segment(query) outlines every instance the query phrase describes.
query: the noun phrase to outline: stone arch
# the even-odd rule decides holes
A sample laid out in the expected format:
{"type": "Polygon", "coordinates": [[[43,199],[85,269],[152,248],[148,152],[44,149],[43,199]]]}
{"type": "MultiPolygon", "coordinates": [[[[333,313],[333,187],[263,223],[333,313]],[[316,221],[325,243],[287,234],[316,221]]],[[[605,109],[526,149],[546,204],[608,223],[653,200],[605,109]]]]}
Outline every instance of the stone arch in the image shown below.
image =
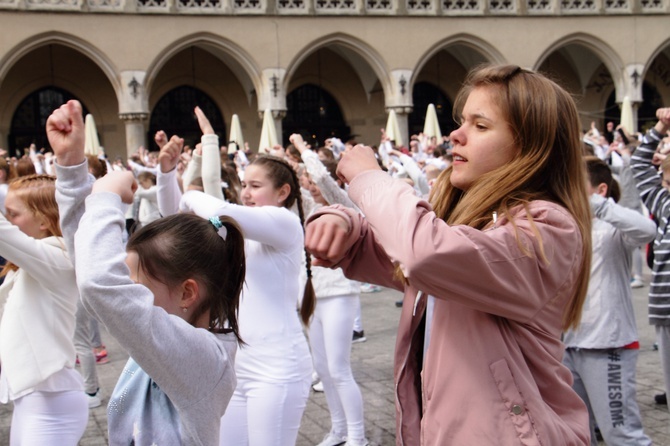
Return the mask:
{"type": "Polygon", "coordinates": [[[625,67],[623,60],[615,50],[605,42],[594,36],[584,33],[575,33],[563,37],[545,49],[538,59],[533,68],[535,70],[539,69],[549,56],[564,47],[573,44],[583,46],[596,54],[611,74],[615,88],[617,101],[620,103],[625,95],[625,84],[623,76],[625,67]]]}
{"type": "Polygon", "coordinates": [[[243,87],[250,103],[254,94],[262,91],[261,71],[258,65],[250,55],[238,45],[228,39],[209,33],[199,33],[184,37],[167,45],[164,50],[160,52],[148,67],[145,80],[146,91],[151,91],[153,83],[164,65],[174,56],[188,47],[195,46],[205,49],[224,62],[229,69],[233,72],[243,87]]]}
{"type": "Polygon", "coordinates": [[[73,35],[55,31],[39,34],[31,37],[19,43],[11,50],[0,59],[0,85],[16,62],[36,49],[49,44],[57,44],[65,46],[75,50],[81,53],[90,59],[95,65],[99,67],[109,81],[117,95],[117,99],[121,99],[121,91],[122,89],[117,70],[112,61],[100,50],[88,42],[73,35]]]}
{"type": "Polygon", "coordinates": [[[647,60],[644,65],[644,71],[642,74],[642,78],[645,77],[653,61],[660,55],[665,52],[670,53],[670,37],[656,47],[652,52],[647,60]]]}
{"type": "Polygon", "coordinates": [[[288,64],[286,74],[284,78],[284,90],[288,89],[291,80],[302,63],[313,53],[323,48],[334,50],[340,49],[339,55],[346,59],[357,73],[366,91],[371,91],[374,84],[379,81],[386,99],[393,96],[392,81],[388,67],[379,53],[369,45],[358,38],[342,33],[334,33],[311,42],[298,52],[296,57],[288,64]],[[363,68],[363,62],[372,69],[375,77],[370,76],[363,68]]]}
{"type": "MultiPolygon", "coordinates": [[[[434,44],[424,55],[420,57],[414,70],[412,78],[409,83],[409,91],[413,89],[417,76],[428,62],[432,58],[441,51],[449,51],[450,48],[459,45],[471,50],[475,50],[480,55],[489,62],[499,64],[505,63],[506,59],[494,46],[478,37],[470,34],[456,34],[434,44]]],[[[467,65],[471,65],[463,58],[467,57],[465,53],[456,55],[457,58],[462,60],[467,65]]]]}

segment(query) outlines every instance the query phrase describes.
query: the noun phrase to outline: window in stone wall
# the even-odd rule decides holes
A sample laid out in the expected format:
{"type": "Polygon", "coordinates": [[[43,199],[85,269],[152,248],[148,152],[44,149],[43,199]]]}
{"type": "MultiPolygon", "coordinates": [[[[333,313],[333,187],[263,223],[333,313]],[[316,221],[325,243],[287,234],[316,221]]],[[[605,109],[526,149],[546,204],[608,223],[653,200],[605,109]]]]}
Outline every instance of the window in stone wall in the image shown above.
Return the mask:
{"type": "Polygon", "coordinates": [[[407,0],[407,7],[408,11],[413,12],[426,11],[426,12],[434,10],[433,2],[430,0],[407,0]]]}
{"type": "Polygon", "coordinates": [[[207,94],[200,90],[191,86],[180,86],[168,92],[157,102],[152,111],[149,126],[148,138],[150,150],[159,150],[154,141],[154,136],[157,131],[164,130],[168,136],[177,135],[183,138],[192,149],[200,141],[202,133],[199,127],[194,111],[196,105],[200,107],[208,118],[218,136],[221,145],[227,144],[227,137],[226,126],[222,115],[217,105],[207,94]]]}
{"type": "Polygon", "coordinates": [[[566,12],[595,12],[596,8],[596,4],[594,0],[561,0],[561,9],[566,12]]]}
{"type": "Polygon", "coordinates": [[[442,0],[442,9],[445,11],[458,12],[462,12],[466,11],[468,12],[481,11],[481,0],[442,0]]]}
{"type": "MultiPolygon", "coordinates": [[[[42,147],[50,151],[50,148],[46,134],[46,121],[53,111],[69,100],[77,98],[68,91],[52,86],[48,86],[30,94],[19,104],[12,118],[10,131],[8,137],[9,151],[11,156],[22,156],[24,149],[28,148],[34,143],[39,151],[42,147]]],[[[89,112],[83,104],[84,116],[89,112]]]]}
{"type": "Polygon", "coordinates": [[[178,0],[178,8],[181,10],[213,10],[222,8],[221,0],[178,0]]]}
{"type": "Polygon", "coordinates": [[[138,1],[138,5],[142,8],[153,9],[163,9],[167,7],[167,0],[136,0],[138,1]]]}

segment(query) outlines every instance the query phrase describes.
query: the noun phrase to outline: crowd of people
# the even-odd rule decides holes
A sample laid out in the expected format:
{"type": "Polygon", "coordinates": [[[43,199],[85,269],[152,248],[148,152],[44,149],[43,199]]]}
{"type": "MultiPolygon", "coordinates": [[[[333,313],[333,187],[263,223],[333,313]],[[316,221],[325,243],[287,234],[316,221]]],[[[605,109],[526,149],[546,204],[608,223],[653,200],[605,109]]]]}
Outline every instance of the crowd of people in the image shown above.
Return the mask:
{"type": "Polygon", "coordinates": [[[52,152],[39,153],[33,146],[19,161],[0,157],[0,255],[6,259],[0,289],[0,402],[14,404],[10,445],[76,445],[85,430],[89,408],[102,404],[95,366],[108,355],[96,334],[98,321],[131,355],[108,400],[109,444],[294,446],[312,385],[321,382],[332,421],[319,446],[367,446],[362,394],[353,376],[350,358],[352,343],[365,339],[360,314],[360,294],[385,286],[403,292],[395,355],[396,442],[405,445],[486,444],[594,445],[600,435],[608,445],[652,444],[643,429],[636,397],[635,371],[639,346],[630,289],[643,286],[644,246],[652,246],[649,320],[656,328],[666,387],[670,386],[670,239],[666,234],[670,211],[670,108],[658,109],[658,124],[641,136],[608,122],[603,133],[594,125],[583,133],[574,99],[565,90],[539,73],[508,65],[480,67],[469,74],[453,105],[458,128],[439,141],[430,135],[413,135],[408,147],[397,146],[383,131],[375,147],[330,137],[321,148],[312,148],[298,133],[290,136],[290,145],[229,152],[200,108],[194,110],[203,138],[191,149],[179,135],[155,134],[156,151],[141,149],[125,162],[86,155],[81,104],[71,100],[52,113],[46,125],[52,152]]]}

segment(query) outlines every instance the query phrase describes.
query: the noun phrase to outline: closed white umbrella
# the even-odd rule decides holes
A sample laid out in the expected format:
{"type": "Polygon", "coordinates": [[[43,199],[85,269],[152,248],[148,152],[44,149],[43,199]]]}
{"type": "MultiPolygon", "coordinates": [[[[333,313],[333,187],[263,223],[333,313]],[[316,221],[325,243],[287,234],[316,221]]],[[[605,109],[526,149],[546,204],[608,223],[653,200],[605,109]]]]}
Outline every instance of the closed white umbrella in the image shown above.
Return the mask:
{"type": "Polygon", "coordinates": [[[636,130],[634,125],[632,105],[629,97],[625,96],[622,103],[621,110],[621,114],[620,123],[623,128],[627,134],[632,134],[636,130]]]}
{"type": "Polygon", "coordinates": [[[385,131],[387,136],[391,140],[395,141],[395,145],[399,146],[403,145],[402,137],[399,126],[397,116],[394,110],[390,110],[388,117],[385,131]]]}
{"type": "Polygon", "coordinates": [[[234,154],[238,149],[243,150],[244,146],[244,140],[243,136],[240,122],[239,118],[237,114],[233,114],[231,124],[230,136],[229,140],[228,149],[228,154],[234,154]]]}
{"type": "Polygon", "coordinates": [[[85,118],[85,153],[96,156],[101,152],[101,148],[95,123],[93,116],[91,114],[87,114],[85,118]]]}
{"type": "Polygon", "coordinates": [[[423,134],[429,138],[435,136],[439,144],[442,138],[442,134],[440,128],[435,106],[432,103],[428,105],[425,119],[424,126],[423,134]]]}
{"type": "Polygon", "coordinates": [[[258,149],[259,153],[269,152],[278,143],[278,139],[276,133],[276,129],[272,115],[270,109],[266,109],[264,112],[262,125],[261,136],[258,149]]]}

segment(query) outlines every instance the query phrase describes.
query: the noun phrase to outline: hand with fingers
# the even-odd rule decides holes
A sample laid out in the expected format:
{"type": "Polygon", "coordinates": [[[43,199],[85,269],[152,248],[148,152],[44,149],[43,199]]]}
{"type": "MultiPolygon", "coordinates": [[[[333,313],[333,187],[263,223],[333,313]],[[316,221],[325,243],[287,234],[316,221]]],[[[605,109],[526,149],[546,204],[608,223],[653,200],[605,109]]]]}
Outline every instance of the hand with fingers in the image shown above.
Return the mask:
{"type": "Polygon", "coordinates": [[[118,171],[113,171],[100,178],[94,183],[92,190],[93,194],[97,193],[110,192],[119,195],[123,203],[129,204],[133,203],[134,194],[138,187],[137,183],[132,172],[126,171],[122,172],[118,171]]]}
{"type": "Polygon", "coordinates": [[[154,140],[160,149],[162,149],[168,142],[167,134],[162,130],[158,130],[160,131],[157,131],[154,137],[154,140]]]}
{"type": "Polygon", "coordinates": [[[348,222],[343,218],[339,216],[331,214],[324,214],[308,223],[305,230],[305,247],[313,257],[313,266],[331,267],[338,263],[344,256],[351,246],[347,243],[349,228],[348,222]]]}
{"type": "Polygon", "coordinates": [[[656,128],[663,136],[670,128],[670,106],[665,108],[661,108],[657,110],[656,115],[659,121],[656,128]],[[657,127],[661,127],[660,129],[657,127]]]}
{"type": "Polygon", "coordinates": [[[200,107],[196,106],[195,109],[195,113],[201,130],[203,134],[213,134],[215,133],[211,124],[209,120],[204,113],[200,107]]]}
{"type": "Polygon", "coordinates": [[[158,160],[160,167],[162,173],[166,173],[176,168],[180,158],[184,143],[183,139],[175,135],[173,135],[171,139],[162,146],[158,156],[158,160]]]}
{"type": "Polygon", "coordinates": [[[71,100],[54,111],[47,120],[46,127],[47,137],[57,159],[57,163],[62,166],[68,166],[79,165],[85,161],[85,130],[81,104],[75,100],[71,100]]]}
{"type": "Polygon", "coordinates": [[[338,177],[343,181],[348,184],[358,175],[363,172],[371,170],[381,170],[373,151],[369,146],[357,145],[355,147],[341,155],[341,159],[338,164],[337,171],[338,177]]]}

